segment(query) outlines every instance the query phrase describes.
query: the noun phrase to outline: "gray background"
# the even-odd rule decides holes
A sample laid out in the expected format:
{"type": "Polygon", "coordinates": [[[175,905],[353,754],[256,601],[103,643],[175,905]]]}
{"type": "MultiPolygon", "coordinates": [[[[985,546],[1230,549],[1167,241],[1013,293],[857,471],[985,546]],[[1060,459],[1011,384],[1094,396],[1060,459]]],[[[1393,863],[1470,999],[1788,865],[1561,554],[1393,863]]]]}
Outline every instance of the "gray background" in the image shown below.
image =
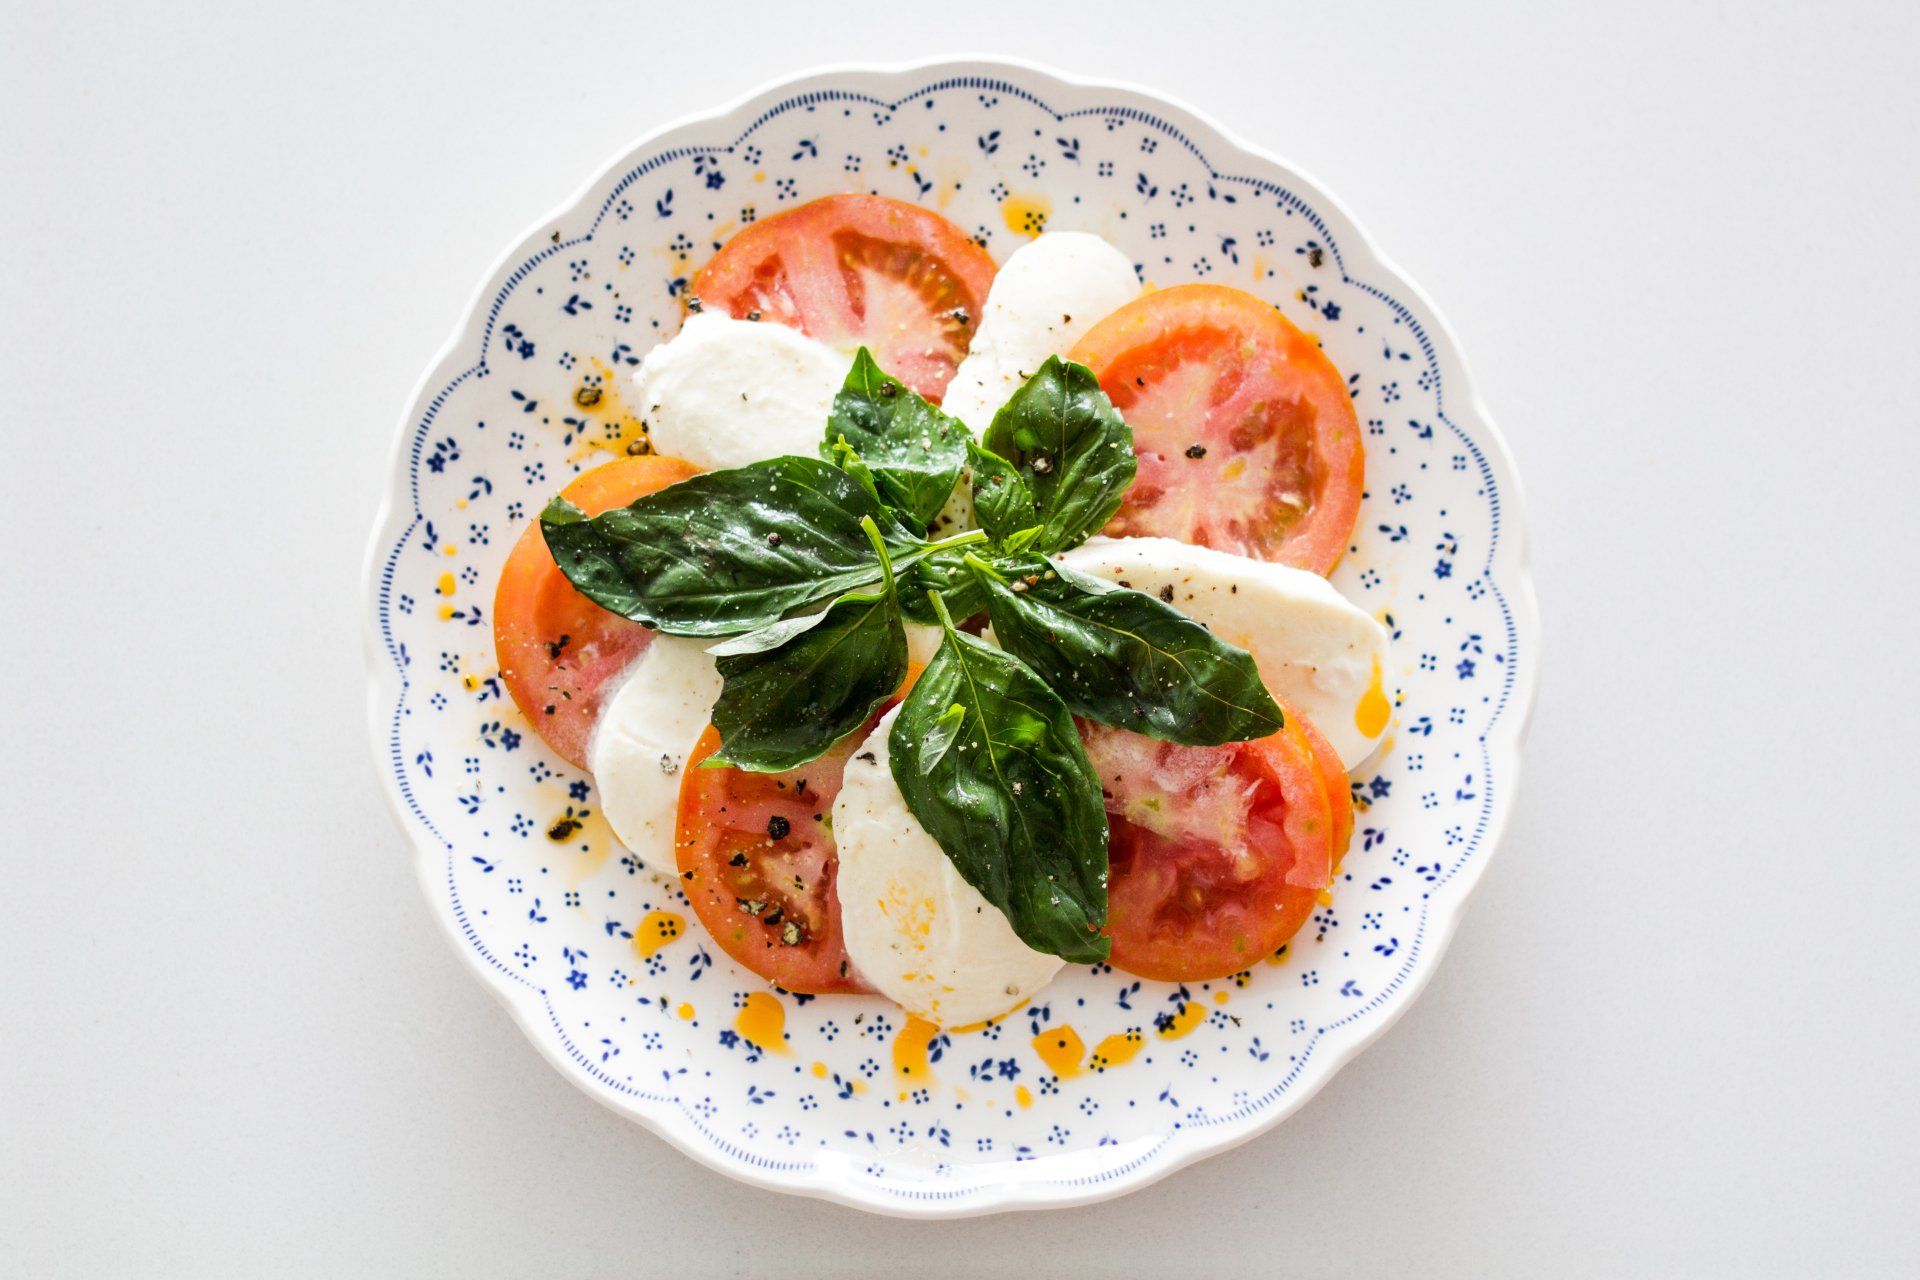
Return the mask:
{"type": "Polygon", "coordinates": [[[1481,6],[890,4],[276,4],[80,7],[11,1],[0,19],[0,485],[6,513],[0,896],[0,1270],[26,1275],[311,1273],[704,1275],[1915,1274],[1919,1265],[1914,796],[1918,298],[1914,7],[1654,4],[1481,6]],[[377,787],[363,711],[360,565],[398,413],[494,256],[635,136],[811,63],[1002,51],[1161,87],[1329,185],[1448,315],[1526,478],[1547,646],[1527,770],[1508,838],[1434,984],[1406,1018],[1282,1129],[1116,1203],[1047,1215],[916,1226],[735,1186],[595,1105],[546,1066],[440,936],[377,787]]]}

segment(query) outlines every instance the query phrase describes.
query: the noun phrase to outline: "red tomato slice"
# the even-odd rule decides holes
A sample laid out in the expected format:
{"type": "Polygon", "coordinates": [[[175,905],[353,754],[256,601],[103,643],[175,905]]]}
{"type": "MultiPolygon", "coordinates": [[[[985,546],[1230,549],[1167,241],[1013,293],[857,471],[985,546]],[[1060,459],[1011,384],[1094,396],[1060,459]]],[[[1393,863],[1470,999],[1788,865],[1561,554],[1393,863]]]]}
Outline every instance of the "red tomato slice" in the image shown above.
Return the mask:
{"type": "Polygon", "coordinates": [[[882,368],[925,397],[937,403],[970,344],[996,268],[990,257],[955,225],[931,210],[876,195],[837,195],[822,198],[746,226],[694,278],[690,292],[702,307],[717,307],[736,318],[769,320],[795,328],[836,348],[868,347],[882,368]]]}
{"type": "Polygon", "coordinates": [[[912,664],[902,689],[860,730],[815,761],[789,772],[766,775],[727,767],[697,768],[720,747],[719,732],[709,725],[690,754],[681,789],[675,844],[683,889],[702,923],[726,952],[748,969],[789,991],[808,995],[870,991],[850,967],[843,937],[837,888],[837,853],[830,827],[831,809],[842,785],[845,762],[881,718],[909,689],[921,670],[912,664]]]}
{"type": "MultiPolygon", "coordinates": [[[[526,527],[504,564],[494,598],[494,638],[501,677],[513,700],[538,734],[562,757],[577,767],[586,768],[587,742],[599,716],[608,682],[626,668],[650,642],[653,632],[598,605],[579,593],[553,562],[536,519],[526,527]]],[[[590,515],[625,505],[698,473],[698,468],[680,459],[649,455],[615,460],[576,477],[561,494],[590,515]]]]}
{"type": "Polygon", "coordinates": [[[1298,727],[1307,741],[1327,792],[1331,813],[1331,871],[1337,873],[1350,844],[1354,826],[1354,809],[1348,775],[1332,745],[1309,719],[1288,706],[1283,708],[1285,716],[1298,727]]]}
{"type": "Polygon", "coordinates": [[[1357,419],[1343,378],[1314,342],[1267,303],[1236,288],[1196,284],[1150,292],[1104,319],[1079,341],[1070,358],[1089,366],[1133,430],[1140,470],[1106,532],[1114,536],[1163,536],[1324,573],[1334,567],[1352,532],[1362,495],[1365,459],[1357,419]]]}
{"type": "Polygon", "coordinates": [[[1287,727],[1265,739],[1210,747],[1180,746],[1084,721],[1080,727],[1089,757],[1101,780],[1110,826],[1109,929],[1113,966],[1150,979],[1186,982],[1226,977],[1273,953],[1305,923],[1330,879],[1332,817],[1324,782],[1307,739],[1290,717],[1287,727]]]}

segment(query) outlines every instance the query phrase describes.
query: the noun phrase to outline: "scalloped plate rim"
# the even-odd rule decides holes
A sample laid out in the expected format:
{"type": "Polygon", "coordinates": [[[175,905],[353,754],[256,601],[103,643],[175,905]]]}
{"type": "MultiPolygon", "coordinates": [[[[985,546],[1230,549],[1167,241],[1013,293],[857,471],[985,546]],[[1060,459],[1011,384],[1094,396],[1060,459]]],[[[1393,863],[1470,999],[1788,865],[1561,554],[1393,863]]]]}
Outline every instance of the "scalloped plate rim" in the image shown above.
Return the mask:
{"type": "MultiPolygon", "coordinates": [[[[1136,1191],[1196,1162],[1272,1130],[1316,1095],[1339,1071],[1393,1026],[1421,994],[1445,955],[1467,905],[1504,837],[1520,774],[1520,753],[1531,724],[1539,673],[1540,628],[1526,529],[1526,499],[1511,450],[1480,397],[1452,331],[1427,294],[1388,258],[1343,203],[1308,173],[1223,126],[1203,111],[1145,86],[1106,78],[1075,76],[1038,62],[999,55],[954,55],[892,63],[823,64],[766,82],[715,108],[682,116],[642,135],[603,164],[568,197],[512,241],[483,276],[455,326],[409,394],[387,460],[388,483],[373,524],[363,566],[369,729],[383,792],[412,847],[415,870],[435,917],[467,966],[508,1009],[524,1035],[564,1078],[604,1106],[639,1124],[713,1171],[762,1189],[812,1197],[887,1216],[910,1218],[963,1218],[1008,1211],[1084,1205],[1136,1191]],[[1506,597],[1517,643],[1529,653],[1485,735],[1488,761],[1499,761],[1505,798],[1491,803],[1479,857],[1460,869],[1464,882],[1447,903],[1436,903],[1429,951],[1385,1004],[1353,1034],[1339,1037],[1295,1091],[1259,1116],[1197,1142],[1193,1130],[1171,1130],[1125,1175],[1091,1183],[1000,1182],[962,1201],[888,1199],[881,1188],[844,1176],[833,1159],[817,1161],[810,1176],[773,1175],[728,1158],[683,1114],[670,1106],[647,1106],[600,1086],[562,1053],[545,1027],[552,1014],[538,991],[492,968],[463,934],[440,883],[452,851],[410,809],[387,762],[392,688],[380,626],[385,554],[407,527],[401,517],[410,500],[404,464],[410,438],[434,392],[460,372],[458,356],[467,342],[484,334],[487,305],[555,224],[578,210],[604,181],[640,153],[688,131],[723,123],[754,104],[842,77],[911,77],[935,72],[1037,77],[1072,87],[1132,97],[1220,142],[1252,163],[1279,170],[1354,233],[1340,241],[1344,256],[1357,247],[1413,308],[1453,367],[1447,383],[1485,435],[1474,434],[1500,481],[1503,526],[1488,561],[1511,560],[1508,572],[1493,588],[1506,597]]],[[[1343,260],[1346,278],[1359,279],[1343,260]]]]}

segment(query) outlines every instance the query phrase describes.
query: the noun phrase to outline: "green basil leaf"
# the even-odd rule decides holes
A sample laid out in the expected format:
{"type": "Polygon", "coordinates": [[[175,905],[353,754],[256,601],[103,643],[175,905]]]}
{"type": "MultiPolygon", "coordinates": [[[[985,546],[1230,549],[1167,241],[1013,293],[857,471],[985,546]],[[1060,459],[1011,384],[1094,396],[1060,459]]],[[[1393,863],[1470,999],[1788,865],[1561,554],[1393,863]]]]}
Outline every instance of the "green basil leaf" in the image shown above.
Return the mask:
{"type": "Polygon", "coordinates": [[[969,443],[969,466],[973,501],[976,519],[995,541],[1003,542],[1016,532],[1041,525],[1032,492],[1018,470],[1008,460],[976,443],[969,443]]]}
{"type": "Polygon", "coordinates": [[[829,452],[823,445],[823,456],[849,474],[868,494],[876,505],[885,505],[886,501],[879,489],[876,477],[859,453],[844,437],[840,437],[829,452]]]}
{"type": "Polygon", "coordinates": [[[822,456],[834,461],[837,444],[844,439],[871,469],[880,497],[923,530],[935,517],[952,493],[966,459],[966,449],[971,437],[966,427],[881,370],[864,346],[858,353],[842,389],[836,394],[822,446],[822,456]]]}
{"type": "Polygon", "coordinates": [[[998,558],[992,566],[969,556],[969,562],[988,594],[988,612],[998,643],[1033,669],[1073,711],[1103,723],[1178,744],[1211,745],[1263,737],[1282,728],[1282,711],[1263,685],[1250,653],[1216,638],[1207,628],[1152,596],[1054,564],[1038,556],[998,558]]]}
{"type": "MultiPolygon", "coordinates": [[[[1051,356],[995,416],[981,442],[987,450],[1010,463],[1031,493],[1037,517],[1024,523],[1045,525],[1037,549],[1048,552],[1069,549],[1100,529],[1114,515],[1137,470],[1132,433],[1087,367],[1051,356]]],[[[981,491],[976,471],[976,506],[981,491]]],[[[982,527],[993,528],[983,516],[982,527]]]]}
{"type": "Polygon", "coordinates": [[[613,612],[674,635],[723,636],[750,631],[878,580],[882,571],[859,525],[864,516],[890,530],[887,542],[897,568],[906,568],[928,552],[928,544],[903,532],[876,498],[843,470],[814,458],[782,457],[744,467],[701,474],[623,507],[589,518],[563,499],[555,499],[541,515],[543,534],[559,568],[583,594],[613,612]]]}
{"type": "Polygon", "coordinates": [[[1043,527],[1036,525],[1016,532],[998,541],[1001,552],[1010,555],[1023,553],[1033,546],[1044,531],[1043,527]]]}
{"type": "Polygon", "coordinates": [[[954,547],[934,552],[915,564],[902,577],[902,608],[908,620],[925,625],[937,625],[940,617],[927,596],[928,591],[939,593],[952,618],[966,619],[986,608],[986,592],[964,560],[964,548],[954,547]]]}
{"type": "Polygon", "coordinates": [[[717,664],[724,686],[711,714],[722,743],[711,761],[757,772],[781,772],[817,759],[843,737],[861,728],[880,704],[897,690],[908,670],[907,646],[901,614],[892,590],[845,594],[820,615],[817,622],[778,646],[757,652],[720,655],[717,664]]]}
{"type": "Polygon", "coordinates": [[[715,658],[762,653],[785,644],[800,634],[822,624],[828,614],[823,610],[818,612],[783,619],[707,647],[706,652],[715,658]]]}
{"type": "Polygon", "coordinates": [[[940,762],[957,739],[965,718],[965,706],[956,702],[932,722],[922,740],[919,766],[922,773],[928,772],[940,762]]]}
{"type": "Polygon", "coordinates": [[[1017,935],[1032,948],[1083,964],[1106,959],[1111,945],[1103,933],[1107,915],[1108,827],[1097,776],[1089,764],[1069,710],[1041,677],[1008,653],[954,629],[947,618],[941,646],[903,705],[889,736],[891,772],[910,810],[951,859],[964,879],[1004,912],[1017,935]]]}

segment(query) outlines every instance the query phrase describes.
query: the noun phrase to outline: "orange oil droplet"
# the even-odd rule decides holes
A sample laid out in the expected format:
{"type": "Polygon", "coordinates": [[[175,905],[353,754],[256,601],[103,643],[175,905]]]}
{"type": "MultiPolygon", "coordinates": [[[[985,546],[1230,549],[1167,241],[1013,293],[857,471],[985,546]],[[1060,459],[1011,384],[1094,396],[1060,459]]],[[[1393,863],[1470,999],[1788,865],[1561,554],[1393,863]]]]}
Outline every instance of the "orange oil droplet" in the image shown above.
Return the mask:
{"type": "Polygon", "coordinates": [[[1047,1029],[1033,1038],[1032,1044],[1039,1057],[1056,1075],[1064,1079],[1080,1074],[1085,1050],[1083,1042],[1073,1027],[1064,1025],[1047,1029]]]}
{"type": "Polygon", "coordinates": [[[1123,1065],[1132,1060],[1140,1051],[1144,1043],[1144,1036],[1139,1028],[1132,1029],[1103,1038],[1094,1049],[1089,1065],[1096,1072],[1103,1072],[1111,1068],[1123,1065]]]}
{"type": "Polygon", "coordinates": [[[768,992],[756,991],[748,994],[740,1011],[735,1020],[734,1029],[747,1041],[768,1052],[784,1054],[789,1052],[785,1042],[784,1031],[785,1009],[779,999],[768,992]]]}
{"type": "Polygon", "coordinates": [[[920,1084],[932,1080],[929,1058],[929,1046],[940,1029],[932,1023],[911,1015],[893,1041],[891,1052],[896,1077],[902,1081],[920,1084]]]}
{"type": "Polygon", "coordinates": [[[1186,1002],[1181,1008],[1165,1025],[1158,1028],[1158,1034],[1164,1039],[1176,1039],[1187,1035],[1205,1019],[1206,1012],[1202,1006],[1194,1002],[1186,1002]]]}
{"type": "Polygon", "coordinates": [[[1355,726],[1367,738],[1377,738],[1385,729],[1390,716],[1391,709],[1384,690],[1383,674],[1380,661],[1377,655],[1373,661],[1369,686],[1357,704],[1355,712],[1355,726]]]}
{"type": "Polygon", "coordinates": [[[648,912],[634,929],[633,944],[634,950],[643,958],[650,958],[657,952],[684,934],[686,921],[680,914],[656,910],[648,912]]]}

